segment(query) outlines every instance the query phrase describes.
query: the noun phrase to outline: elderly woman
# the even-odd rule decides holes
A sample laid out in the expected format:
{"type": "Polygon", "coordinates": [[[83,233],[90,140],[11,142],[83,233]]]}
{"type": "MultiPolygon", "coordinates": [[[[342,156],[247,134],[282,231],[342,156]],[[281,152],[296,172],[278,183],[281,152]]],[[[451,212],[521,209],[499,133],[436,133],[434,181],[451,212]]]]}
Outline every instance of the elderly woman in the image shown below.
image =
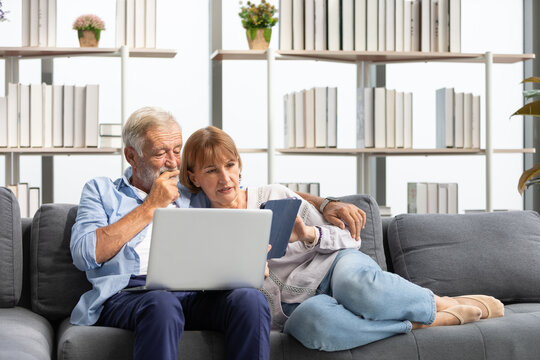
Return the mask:
{"type": "MultiPolygon", "coordinates": [[[[269,273],[262,290],[270,303],[273,328],[281,328],[309,348],[330,351],[349,349],[417,328],[434,326],[457,325],[476,321],[482,318],[502,316],[504,309],[502,303],[493,297],[478,295],[451,298],[435,296],[429,289],[420,287],[394,274],[384,271],[368,256],[359,251],[360,242],[352,238],[349,232],[329,224],[310,203],[303,201],[298,214],[286,253],[282,258],[268,260],[269,273]]],[[[239,188],[242,165],[240,156],[232,139],[223,130],[210,126],[197,131],[185,142],[182,158],[180,180],[193,194],[203,190],[210,201],[211,207],[222,208],[259,208],[261,203],[269,200],[300,196],[280,185],[272,185],[243,189],[239,188]]]]}

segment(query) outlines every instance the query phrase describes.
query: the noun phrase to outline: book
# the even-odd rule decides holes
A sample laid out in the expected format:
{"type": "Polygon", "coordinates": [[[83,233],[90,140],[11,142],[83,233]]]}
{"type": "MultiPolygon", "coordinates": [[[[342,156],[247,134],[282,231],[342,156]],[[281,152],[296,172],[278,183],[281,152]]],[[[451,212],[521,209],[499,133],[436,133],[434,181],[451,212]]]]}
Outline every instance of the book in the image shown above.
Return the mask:
{"type": "Polygon", "coordinates": [[[99,112],[99,85],[95,84],[86,84],[85,115],[85,147],[98,147],[98,134],[99,112]]]}
{"type": "Polygon", "coordinates": [[[43,147],[43,88],[41,84],[31,84],[30,87],[30,147],[43,147]]]}
{"type": "Polygon", "coordinates": [[[295,96],[294,93],[284,94],[284,148],[295,148],[295,113],[295,105],[294,100],[295,96]]]}
{"type": "Polygon", "coordinates": [[[21,36],[22,34],[21,43],[21,47],[26,47],[30,46],[30,25],[31,21],[30,17],[30,0],[21,0],[21,36]]]}
{"type": "Polygon", "coordinates": [[[378,51],[385,51],[386,49],[386,0],[378,0],[378,6],[377,17],[378,25],[377,30],[378,28],[377,39],[377,47],[378,51]]]}
{"type": "Polygon", "coordinates": [[[19,183],[15,186],[17,186],[17,197],[19,205],[20,210],[21,218],[25,218],[29,217],[28,198],[28,190],[29,186],[28,183],[19,183]]]}
{"type": "Polygon", "coordinates": [[[427,183],[407,183],[407,193],[408,199],[407,206],[407,213],[423,214],[427,213],[427,183]]]}
{"type": "Polygon", "coordinates": [[[293,5],[292,0],[280,0],[279,5],[279,47],[280,50],[292,50],[292,46],[293,36],[292,32],[293,30],[293,5]]]}
{"type": "Polygon", "coordinates": [[[385,34],[386,38],[385,41],[386,51],[395,51],[395,36],[396,26],[397,28],[396,17],[395,0],[386,0],[385,8],[386,12],[385,22],[386,22],[385,34]]]}
{"type": "Polygon", "coordinates": [[[340,0],[327,0],[327,26],[328,46],[328,50],[332,51],[336,51],[340,50],[340,33],[341,29],[340,20],[340,0]]]}
{"type": "Polygon", "coordinates": [[[410,29],[411,35],[411,51],[421,51],[421,26],[422,28],[421,19],[421,0],[414,0],[412,4],[411,11],[411,25],[410,29]]]}
{"type": "Polygon", "coordinates": [[[327,137],[327,146],[333,148],[337,147],[337,87],[328,87],[327,90],[327,137]]]}
{"type": "Polygon", "coordinates": [[[430,52],[430,48],[431,34],[430,32],[431,28],[430,24],[431,20],[430,10],[431,6],[431,0],[421,0],[421,6],[420,4],[421,9],[420,22],[421,20],[420,27],[420,36],[421,40],[420,45],[420,50],[423,52],[430,52]]]}
{"type": "Polygon", "coordinates": [[[449,51],[453,53],[461,53],[461,0],[448,0],[449,12],[449,51]]]}
{"type": "Polygon", "coordinates": [[[429,21],[430,31],[430,50],[427,51],[435,52],[439,52],[438,45],[438,35],[439,37],[438,30],[439,29],[438,22],[438,8],[439,0],[430,0],[430,17],[429,21]]]}
{"type": "Polygon", "coordinates": [[[306,133],[305,104],[306,90],[299,91],[301,92],[292,93],[288,101],[294,103],[294,120],[295,146],[298,148],[302,148],[306,147],[306,133]]]}
{"type": "Polygon", "coordinates": [[[449,31],[449,27],[448,0],[438,0],[438,20],[437,24],[438,26],[437,36],[438,40],[438,45],[437,50],[440,52],[449,52],[449,39],[448,35],[449,31]]]}
{"type": "Polygon", "coordinates": [[[85,130],[86,98],[86,88],[83,86],[75,86],[74,91],[74,97],[73,104],[74,102],[73,114],[73,146],[78,148],[85,147],[85,130]]]}
{"type": "Polygon", "coordinates": [[[298,191],[304,193],[309,193],[309,183],[298,183],[298,191]]]}
{"type": "Polygon", "coordinates": [[[357,88],[357,118],[356,137],[357,135],[356,147],[359,148],[373,147],[374,145],[373,111],[373,88],[357,88]]]}
{"type": "Polygon", "coordinates": [[[47,17],[48,15],[47,24],[47,47],[56,47],[56,22],[57,4],[57,0],[48,0],[47,17]]]}
{"type": "Polygon", "coordinates": [[[17,199],[18,194],[17,193],[17,186],[13,184],[6,184],[6,188],[10,190],[15,196],[17,199]]]}
{"type": "Polygon", "coordinates": [[[41,201],[40,200],[40,188],[38,187],[29,187],[28,192],[28,217],[34,217],[35,213],[36,213],[40,206],[41,201]]]}
{"type": "Polygon", "coordinates": [[[63,147],[74,147],[74,94],[75,90],[73,85],[64,85],[63,96],[64,94],[63,101],[63,147]]]}
{"type": "Polygon", "coordinates": [[[463,99],[463,148],[472,148],[472,97],[473,99],[472,93],[465,93],[463,99]]]}
{"type": "Polygon", "coordinates": [[[19,130],[19,139],[18,143],[20,147],[30,147],[30,86],[28,85],[19,84],[18,108],[19,130]]]}
{"type": "Polygon", "coordinates": [[[52,133],[53,129],[52,120],[52,108],[53,104],[52,93],[52,85],[42,84],[42,104],[43,134],[43,147],[48,148],[53,147],[52,142],[53,138],[52,133]]]}
{"type": "Polygon", "coordinates": [[[64,91],[64,87],[61,85],[53,85],[52,92],[52,137],[53,147],[61,147],[64,145],[63,140],[63,123],[64,91]]]}
{"type": "Polygon", "coordinates": [[[126,21],[125,19],[126,26],[126,36],[125,45],[129,48],[135,47],[135,0],[126,0],[126,21]]]}
{"type": "Polygon", "coordinates": [[[378,0],[367,0],[366,11],[366,21],[367,25],[366,32],[366,51],[378,51],[378,0]]]}
{"type": "Polygon", "coordinates": [[[366,4],[367,0],[354,0],[354,48],[355,51],[366,51],[366,29],[367,25],[366,14],[366,4]]]}
{"type": "Polygon", "coordinates": [[[403,7],[403,51],[407,52],[411,51],[411,36],[412,20],[413,22],[412,16],[412,12],[413,0],[404,0],[403,7]]]}
{"type": "Polygon", "coordinates": [[[396,91],[392,89],[386,89],[386,117],[385,115],[386,121],[386,148],[395,148],[395,103],[396,91]]]}
{"type": "Polygon", "coordinates": [[[449,183],[448,186],[448,202],[447,200],[448,212],[450,214],[458,214],[458,184],[456,183],[449,183]]]}
{"type": "Polygon", "coordinates": [[[305,41],[304,45],[306,50],[315,50],[315,5],[314,0],[305,0],[304,7],[304,22],[305,28],[304,32],[305,36],[305,41]]]}
{"type": "Polygon", "coordinates": [[[326,4],[326,0],[315,0],[315,50],[319,51],[327,49],[327,19],[326,4]]]}
{"type": "Polygon", "coordinates": [[[464,146],[464,93],[455,93],[454,96],[454,146],[457,148],[463,148],[464,146]]]}
{"type": "Polygon", "coordinates": [[[395,0],[395,51],[400,52],[404,51],[404,6],[405,0],[395,0]]]}
{"type": "Polygon", "coordinates": [[[267,259],[280,258],[285,255],[300,206],[302,202],[300,199],[292,198],[285,198],[287,199],[269,200],[261,204],[260,209],[267,209],[272,211],[272,218],[269,244],[272,246],[267,256],[267,259]]]}
{"type": "Polygon", "coordinates": [[[144,48],[145,46],[145,6],[145,0],[135,0],[135,44],[134,44],[136,48],[144,48]]]}
{"type": "Polygon", "coordinates": [[[379,212],[381,217],[391,217],[392,215],[391,208],[390,206],[380,205],[379,206],[379,212]]]}
{"type": "Polygon", "coordinates": [[[320,196],[320,183],[309,183],[309,193],[316,196],[320,196]]]}
{"type": "Polygon", "coordinates": [[[30,19],[30,42],[29,46],[39,46],[39,0],[30,0],[30,7],[29,11],[30,19]]]}
{"type": "Polygon", "coordinates": [[[448,184],[444,183],[440,183],[439,185],[438,183],[438,213],[448,213],[448,184]]]}
{"type": "Polygon", "coordinates": [[[18,131],[18,84],[12,83],[8,83],[7,106],[7,129],[8,133],[7,138],[7,147],[17,147],[19,142],[18,131]]]}
{"type": "Polygon", "coordinates": [[[480,96],[473,95],[472,104],[472,148],[480,149],[481,141],[481,105],[480,96]]]}
{"type": "Polygon", "coordinates": [[[404,95],[403,116],[404,118],[404,148],[413,148],[413,98],[411,92],[406,92],[404,95]]]}
{"type": "Polygon", "coordinates": [[[146,5],[145,12],[145,48],[156,48],[156,0],[146,0],[145,7],[146,5]]]}
{"type": "Polygon", "coordinates": [[[304,0],[293,0],[292,17],[292,35],[293,37],[292,42],[292,46],[293,50],[304,50],[304,0]]]}
{"type": "Polygon", "coordinates": [[[404,93],[402,92],[396,91],[395,96],[395,148],[404,148],[404,93]]]}
{"type": "Polygon", "coordinates": [[[7,147],[8,145],[8,134],[7,103],[7,98],[5,97],[0,97],[0,147],[7,147]]]}
{"type": "Polygon", "coordinates": [[[438,200],[439,196],[438,191],[438,184],[436,183],[427,183],[427,213],[438,213],[438,200]]]}
{"type": "Polygon", "coordinates": [[[315,148],[315,89],[313,88],[305,91],[304,105],[305,127],[305,148],[315,148]]]}
{"type": "Polygon", "coordinates": [[[115,19],[116,19],[115,23],[116,27],[116,42],[115,40],[116,47],[120,47],[126,44],[126,0],[116,0],[116,15],[115,19]]]}
{"type": "Polygon", "coordinates": [[[315,101],[314,105],[315,111],[315,147],[327,147],[327,87],[317,87],[314,89],[315,93],[315,101]]]}
{"type": "Polygon", "coordinates": [[[354,7],[354,0],[342,0],[341,13],[341,31],[342,37],[341,46],[341,50],[348,51],[354,51],[354,31],[355,33],[354,24],[354,14],[355,16],[354,7]]]}
{"type": "Polygon", "coordinates": [[[442,88],[436,90],[436,148],[450,148],[454,146],[454,88],[442,88]]]}
{"type": "Polygon", "coordinates": [[[48,0],[39,0],[38,18],[38,46],[43,47],[47,47],[48,33],[47,35],[48,27],[48,0]]]}
{"type": "Polygon", "coordinates": [[[119,136],[100,136],[100,148],[121,148],[122,146],[122,138],[119,136]]]}
{"type": "Polygon", "coordinates": [[[375,88],[374,91],[374,148],[386,148],[386,88],[375,88]]]}

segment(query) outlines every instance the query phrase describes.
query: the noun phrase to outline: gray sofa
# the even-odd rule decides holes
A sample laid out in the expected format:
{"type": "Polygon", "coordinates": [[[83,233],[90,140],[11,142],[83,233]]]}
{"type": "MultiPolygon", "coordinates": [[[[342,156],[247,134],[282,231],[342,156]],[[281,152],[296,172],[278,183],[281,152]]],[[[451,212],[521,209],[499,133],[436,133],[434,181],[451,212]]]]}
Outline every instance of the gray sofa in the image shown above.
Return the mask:
{"type": "MultiPolygon", "coordinates": [[[[306,349],[293,338],[278,332],[271,332],[271,359],[505,359],[539,359],[540,348],[540,215],[529,211],[464,215],[401,215],[381,221],[376,203],[370,196],[355,195],[341,198],[360,206],[367,214],[367,225],[362,234],[362,249],[383,267],[441,295],[483,293],[496,296],[506,304],[506,315],[502,318],[483,320],[472,324],[416,330],[347,351],[328,353],[306,349]]],[[[66,204],[49,204],[42,206],[33,219],[20,219],[17,202],[8,189],[0,188],[0,359],[132,359],[132,332],[115,328],[74,326],[69,324],[68,317],[79,296],[90,287],[84,275],[73,266],[69,250],[69,237],[78,207],[66,204]]],[[[179,359],[223,359],[223,334],[209,331],[186,331],[180,342],[179,359]]]]}

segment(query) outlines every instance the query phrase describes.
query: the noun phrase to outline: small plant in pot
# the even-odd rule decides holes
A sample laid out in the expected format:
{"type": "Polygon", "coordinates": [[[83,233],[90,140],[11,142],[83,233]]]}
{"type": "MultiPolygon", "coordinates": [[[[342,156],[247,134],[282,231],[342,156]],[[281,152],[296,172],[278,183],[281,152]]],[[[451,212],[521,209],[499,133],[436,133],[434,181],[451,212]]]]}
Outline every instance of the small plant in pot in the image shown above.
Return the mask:
{"type": "Polygon", "coordinates": [[[73,29],[77,30],[78,34],[79,42],[81,47],[97,47],[99,42],[101,30],[105,30],[105,25],[103,21],[97,16],[92,14],[80,15],[74,22],[73,25],[73,29]]]}
{"type": "Polygon", "coordinates": [[[241,10],[239,14],[244,28],[246,29],[246,33],[250,49],[263,50],[268,48],[272,32],[272,27],[277,23],[278,19],[274,16],[277,11],[276,8],[265,0],[261,0],[261,2],[258,6],[248,0],[246,6],[241,5],[241,10]]]}

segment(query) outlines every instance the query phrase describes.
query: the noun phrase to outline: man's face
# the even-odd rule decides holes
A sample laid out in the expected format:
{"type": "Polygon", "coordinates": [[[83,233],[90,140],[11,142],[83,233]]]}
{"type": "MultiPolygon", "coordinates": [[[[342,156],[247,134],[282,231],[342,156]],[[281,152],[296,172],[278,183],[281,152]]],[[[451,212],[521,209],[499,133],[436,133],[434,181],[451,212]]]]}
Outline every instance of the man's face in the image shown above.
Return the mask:
{"type": "Polygon", "coordinates": [[[132,164],[133,172],[132,184],[137,187],[149,193],[153,183],[162,172],[169,170],[174,170],[179,169],[181,160],[182,136],[180,128],[176,125],[168,128],[156,127],[152,127],[147,131],[142,151],[142,157],[136,156],[137,160],[132,164]]]}

